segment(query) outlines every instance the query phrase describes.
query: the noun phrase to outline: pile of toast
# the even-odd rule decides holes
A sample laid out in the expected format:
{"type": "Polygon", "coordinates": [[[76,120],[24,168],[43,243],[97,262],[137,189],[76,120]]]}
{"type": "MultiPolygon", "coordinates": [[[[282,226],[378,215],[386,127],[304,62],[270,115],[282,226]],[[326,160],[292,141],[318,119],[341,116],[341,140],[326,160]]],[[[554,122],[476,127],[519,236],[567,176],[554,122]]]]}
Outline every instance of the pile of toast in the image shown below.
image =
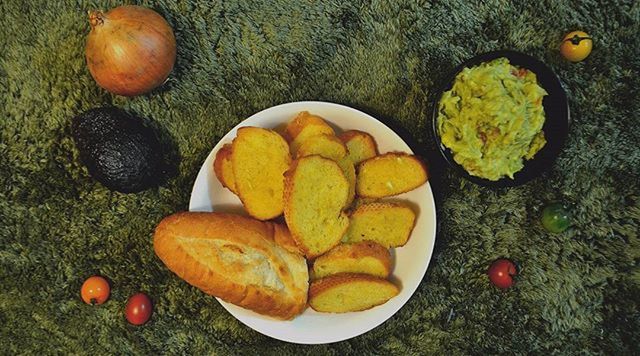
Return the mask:
{"type": "Polygon", "coordinates": [[[238,305],[278,318],[289,319],[302,312],[307,305],[319,312],[347,312],[365,310],[384,303],[398,294],[400,289],[390,281],[393,263],[389,249],[406,245],[415,224],[416,213],[408,203],[382,199],[413,190],[426,182],[428,175],[424,163],[414,155],[398,152],[379,154],[375,139],[366,132],[351,130],[338,134],[322,117],[301,111],[282,132],[258,127],[240,127],[233,142],[224,145],[216,154],[213,169],[221,184],[238,196],[250,218],[220,213],[182,213],[166,218],[155,231],[154,244],[157,254],[169,268],[188,282],[211,294],[238,305]],[[275,222],[283,214],[285,224],[275,222]],[[254,227],[248,233],[247,226],[254,227]]]}

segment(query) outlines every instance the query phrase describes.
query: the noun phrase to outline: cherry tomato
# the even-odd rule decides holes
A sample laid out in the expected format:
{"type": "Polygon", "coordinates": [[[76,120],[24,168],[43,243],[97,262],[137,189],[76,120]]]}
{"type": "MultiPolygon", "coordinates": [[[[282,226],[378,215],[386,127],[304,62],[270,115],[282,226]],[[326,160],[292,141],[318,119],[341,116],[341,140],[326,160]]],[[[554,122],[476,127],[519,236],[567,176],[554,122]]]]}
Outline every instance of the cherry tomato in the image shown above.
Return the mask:
{"type": "Polygon", "coordinates": [[[514,281],[513,277],[517,275],[517,269],[515,264],[511,261],[507,259],[498,259],[494,261],[487,272],[490,280],[496,287],[503,289],[509,288],[513,285],[514,281]]]}
{"type": "Polygon", "coordinates": [[[132,324],[137,325],[141,325],[145,323],[150,319],[152,312],[153,308],[152,303],[148,296],[143,293],[138,293],[129,298],[126,306],[125,313],[126,319],[132,324]]]}
{"type": "Polygon", "coordinates": [[[591,53],[593,42],[591,37],[586,33],[582,31],[574,31],[567,34],[564,38],[560,47],[561,54],[568,60],[572,62],[578,62],[583,60],[591,53]]]}
{"type": "Polygon", "coordinates": [[[545,228],[549,231],[553,233],[559,233],[564,231],[570,226],[571,222],[571,213],[563,204],[559,203],[552,203],[544,208],[542,214],[542,223],[545,228]]]}
{"type": "Polygon", "coordinates": [[[104,278],[100,276],[92,276],[87,279],[83,284],[81,288],[81,297],[85,303],[93,305],[98,305],[102,304],[109,298],[110,292],[110,287],[108,281],[104,278]]]}

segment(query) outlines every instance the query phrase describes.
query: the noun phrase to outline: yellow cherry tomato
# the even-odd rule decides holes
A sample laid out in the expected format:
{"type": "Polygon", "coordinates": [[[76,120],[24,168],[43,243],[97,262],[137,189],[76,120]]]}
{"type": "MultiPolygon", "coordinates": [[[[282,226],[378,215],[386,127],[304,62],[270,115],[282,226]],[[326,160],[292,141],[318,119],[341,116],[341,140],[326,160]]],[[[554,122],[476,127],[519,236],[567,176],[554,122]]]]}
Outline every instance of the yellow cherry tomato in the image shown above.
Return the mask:
{"type": "Polygon", "coordinates": [[[586,33],[582,31],[574,31],[567,34],[564,38],[560,47],[561,54],[568,60],[572,62],[578,62],[584,60],[591,52],[593,43],[592,42],[592,38],[586,33]]]}

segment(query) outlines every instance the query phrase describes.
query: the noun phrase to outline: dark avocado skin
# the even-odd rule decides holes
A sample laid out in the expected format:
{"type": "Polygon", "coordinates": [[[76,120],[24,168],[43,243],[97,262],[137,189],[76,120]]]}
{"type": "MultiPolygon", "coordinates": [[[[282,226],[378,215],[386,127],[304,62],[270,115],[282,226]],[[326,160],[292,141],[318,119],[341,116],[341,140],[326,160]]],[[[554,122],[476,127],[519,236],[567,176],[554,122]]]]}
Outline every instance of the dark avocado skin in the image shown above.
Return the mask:
{"type": "Polygon", "coordinates": [[[158,184],[162,169],[162,147],[153,130],[143,125],[142,120],[120,109],[112,107],[105,107],[92,109],[74,118],[72,125],[72,132],[83,163],[87,168],[91,176],[109,189],[125,193],[135,193],[152,187],[158,184]]]}

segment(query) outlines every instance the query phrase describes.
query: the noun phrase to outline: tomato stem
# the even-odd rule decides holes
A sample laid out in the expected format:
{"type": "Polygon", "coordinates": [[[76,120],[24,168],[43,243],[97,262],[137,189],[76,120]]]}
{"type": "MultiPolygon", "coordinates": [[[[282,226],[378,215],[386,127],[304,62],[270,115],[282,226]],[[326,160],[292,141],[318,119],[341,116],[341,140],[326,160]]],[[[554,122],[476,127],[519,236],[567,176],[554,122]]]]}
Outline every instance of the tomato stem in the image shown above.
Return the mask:
{"type": "Polygon", "coordinates": [[[582,37],[576,34],[571,38],[566,39],[566,41],[572,41],[570,42],[574,45],[579,45],[579,43],[583,40],[592,40],[592,38],[590,37],[582,37]]]}
{"type": "Polygon", "coordinates": [[[93,28],[104,23],[105,16],[102,10],[90,10],[89,12],[88,10],[89,21],[92,28],[93,28]]]}
{"type": "Polygon", "coordinates": [[[95,298],[91,298],[90,301],[91,305],[96,305],[97,303],[97,299],[95,298]]]}

